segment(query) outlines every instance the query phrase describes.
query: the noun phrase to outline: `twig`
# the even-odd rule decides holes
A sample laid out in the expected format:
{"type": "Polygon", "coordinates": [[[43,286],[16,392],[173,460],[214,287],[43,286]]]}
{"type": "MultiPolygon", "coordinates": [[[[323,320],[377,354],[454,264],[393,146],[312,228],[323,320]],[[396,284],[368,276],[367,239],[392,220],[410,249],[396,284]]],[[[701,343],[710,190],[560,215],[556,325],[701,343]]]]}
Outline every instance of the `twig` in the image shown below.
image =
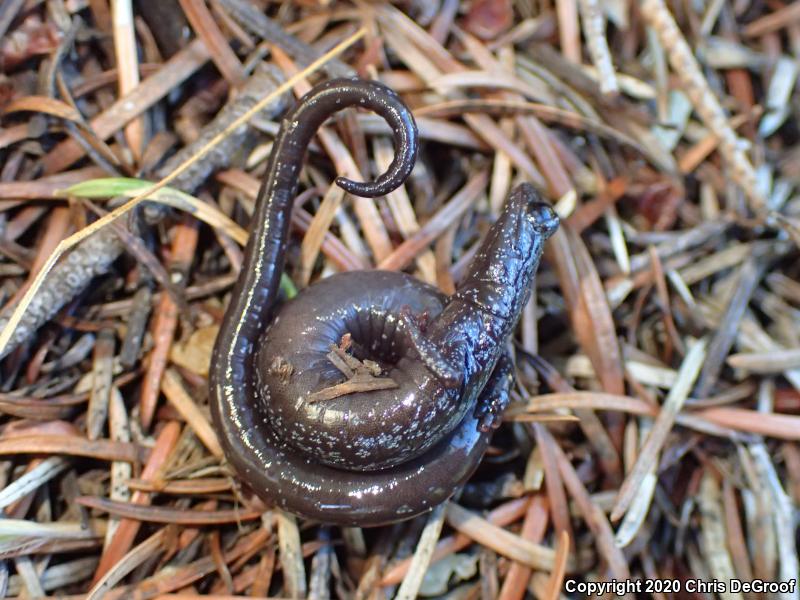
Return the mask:
{"type": "Polygon", "coordinates": [[[674,72],[680,80],[695,109],[706,124],[720,138],[720,150],[730,166],[732,178],[747,194],[754,212],[761,213],[765,207],[765,201],[756,184],[755,170],[742,148],[740,140],[731,126],[722,107],[709,86],[692,51],[679,29],[663,0],[644,0],[640,6],[642,14],[648,23],[656,32],[668,56],[674,72]]]}
{"type": "Polygon", "coordinates": [[[666,399],[655,423],[641,450],[635,466],[627,476],[619,492],[614,508],[611,513],[611,520],[618,520],[627,510],[634,498],[639,492],[643,481],[656,463],[658,455],[674,422],[676,416],[688,396],[692,386],[700,371],[706,355],[706,340],[696,341],[690,348],[679,371],[678,379],[666,399]]]}
{"type": "Polygon", "coordinates": [[[344,334],[340,346],[332,345],[327,357],[342,373],[347,378],[346,382],[327,387],[308,395],[307,401],[311,403],[329,400],[353,393],[398,388],[398,383],[390,377],[378,377],[381,373],[381,368],[378,364],[368,360],[361,361],[346,352],[350,344],[350,334],[344,334]]]}
{"type": "Polygon", "coordinates": [[[498,553],[535,569],[552,569],[554,565],[555,552],[549,548],[525,540],[520,537],[489,523],[484,519],[454,503],[450,502],[447,507],[446,516],[448,524],[456,530],[493,549],[498,553]]]}
{"type": "Polygon", "coordinates": [[[278,538],[280,550],[280,559],[285,579],[286,592],[290,598],[303,598],[306,594],[306,579],[298,527],[295,516],[277,509],[276,516],[278,527],[278,538]]]}
{"type": "Polygon", "coordinates": [[[434,508],[429,515],[410,565],[408,572],[396,594],[394,600],[413,600],[417,597],[424,576],[432,557],[433,552],[440,535],[445,518],[446,502],[434,508]]]}
{"type": "Polygon", "coordinates": [[[613,96],[619,92],[619,86],[606,38],[606,22],[602,3],[597,0],[579,0],[579,6],[583,30],[589,52],[597,69],[601,93],[613,96]]]}
{"type": "MultiPolygon", "coordinates": [[[[132,6],[130,0],[116,0],[111,4],[115,54],[116,52],[120,97],[125,96],[139,85],[139,64],[137,55],[132,6]]],[[[130,149],[136,161],[140,160],[144,139],[144,120],[138,116],[125,126],[125,135],[130,149]]]]}
{"type": "Polygon", "coordinates": [[[709,345],[707,355],[694,392],[696,397],[704,397],[710,394],[733,344],[740,324],[751,297],[755,290],[765,270],[764,262],[751,257],[747,259],[740,269],[733,293],[720,322],[720,326],[715,333],[709,345]]]}

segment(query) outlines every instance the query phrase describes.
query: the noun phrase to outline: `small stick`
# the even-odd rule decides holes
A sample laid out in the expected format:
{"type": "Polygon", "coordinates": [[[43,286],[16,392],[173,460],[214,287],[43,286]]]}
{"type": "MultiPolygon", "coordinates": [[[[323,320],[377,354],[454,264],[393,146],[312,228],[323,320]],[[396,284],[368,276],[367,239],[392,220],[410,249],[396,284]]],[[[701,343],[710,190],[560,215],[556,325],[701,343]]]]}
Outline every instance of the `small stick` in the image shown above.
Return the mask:
{"type": "Polygon", "coordinates": [[[719,138],[719,150],[731,167],[731,177],[747,194],[754,212],[761,212],[765,206],[765,200],[757,187],[755,171],[748,157],[741,147],[739,138],[731,126],[721,105],[709,86],[692,51],[663,0],[645,0],[640,4],[640,9],[649,26],[655,31],[668,56],[673,69],[695,109],[705,123],[719,138]]]}
{"type": "MultiPolygon", "coordinates": [[[[219,0],[220,4],[229,12],[231,17],[243,27],[266,41],[279,47],[301,65],[310,66],[319,60],[321,53],[286,31],[279,25],[268,17],[253,4],[244,0],[219,0]]],[[[351,77],[357,74],[354,69],[334,56],[330,56],[329,60],[321,67],[329,77],[351,77]]]]}
{"type": "Polygon", "coordinates": [[[687,398],[692,387],[701,370],[707,353],[705,340],[699,340],[691,346],[683,362],[675,385],[671,388],[651,431],[642,447],[637,461],[620,488],[615,505],[610,517],[613,522],[620,519],[631,504],[640,489],[643,479],[651,472],[677,416],[687,398]]]}
{"type": "MultiPolygon", "coordinates": [[[[139,65],[137,53],[131,0],[114,0],[111,5],[114,45],[117,62],[117,69],[120,97],[125,96],[139,85],[139,65]]],[[[144,139],[144,123],[143,118],[139,116],[129,122],[125,127],[125,137],[134,158],[137,162],[141,159],[144,139]]]]}
{"type": "Polygon", "coordinates": [[[577,0],[556,0],[556,6],[560,44],[562,52],[567,59],[574,63],[581,64],[581,50],[578,17],[577,0]]]}
{"type": "Polygon", "coordinates": [[[378,364],[368,360],[360,361],[345,351],[351,346],[350,334],[344,334],[339,346],[332,345],[327,357],[348,379],[348,381],[328,387],[308,395],[308,402],[312,403],[320,401],[330,400],[341,396],[359,392],[367,392],[376,390],[397,388],[398,384],[391,378],[380,378],[381,369],[378,364]]]}
{"type": "MultiPolygon", "coordinates": [[[[140,398],[140,422],[145,430],[150,428],[161,389],[161,380],[167,366],[169,353],[172,346],[179,319],[179,306],[169,294],[164,294],[160,299],[153,325],[154,348],[151,352],[143,380],[140,398]]],[[[189,267],[193,261],[198,238],[198,229],[195,222],[187,219],[175,226],[176,232],[171,249],[173,274],[181,275],[180,280],[185,286],[189,267]]]]}
{"type": "Polygon", "coordinates": [[[288,597],[293,598],[302,598],[306,596],[306,578],[298,526],[295,516],[280,510],[275,510],[278,529],[279,555],[284,575],[284,583],[288,597]]]}
{"type": "MultiPolygon", "coordinates": [[[[123,519],[120,523],[111,543],[105,546],[98,565],[93,582],[94,585],[101,580],[128,551],[132,545],[141,525],[140,521],[128,519],[123,519]]],[[[162,429],[145,467],[142,472],[142,479],[149,480],[156,479],[176,444],[180,435],[181,428],[179,422],[171,421],[162,429]]],[[[151,495],[137,491],[128,503],[121,503],[125,506],[131,506],[149,504],[151,495]]]]}
{"type": "Polygon", "coordinates": [[[92,440],[99,439],[103,430],[108,412],[113,378],[113,359],[115,342],[113,330],[104,329],[99,333],[94,350],[92,380],[92,387],[87,414],[87,437],[92,440]]]}
{"type": "Polygon", "coordinates": [[[611,96],[619,94],[619,86],[606,38],[606,21],[603,12],[603,3],[598,0],[579,0],[579,6],[583,30],[588,50],[593,62],[597,69],[601,93],[611,96]]]}
{"type": "Polygon", "coordinates": [[[395,600],[412,600],[416,598],[429,565],[445,519],[445,510],[447,503],[438,506],[431,512],[421,536],[409,568],[408,572],[395,596],[395,600]]]}
{"type": "Polygon", "coordinates": [[[202,38],[209,51],[211,59],[229,83],[234,87],[241,87],[247,79],[243,68],[236,55],[231,48],[226,37],[222,32],[213,17],[205,2],[193,2],[189,0],[179,0],[185,15],[198,37],[202,38]]]}
{"type": "MultiPolygon", "coordinates": [[[[131,438],[130,427],[128,416],[122,394],[115,385],[111,390],[108,409],[109,434],[112,441],[129,443],[131,438]]],[[[131,494],[131,489],[126,482],[132,477],[133,469],[131,464],[123,461],[114,461],[110,466],[109,498],[112,500],[126,502],[130,500],[131,494]]],[[[104,545],[108,545],[112,540],[121,520],[111,517],[108,522],[104,545]]]]}

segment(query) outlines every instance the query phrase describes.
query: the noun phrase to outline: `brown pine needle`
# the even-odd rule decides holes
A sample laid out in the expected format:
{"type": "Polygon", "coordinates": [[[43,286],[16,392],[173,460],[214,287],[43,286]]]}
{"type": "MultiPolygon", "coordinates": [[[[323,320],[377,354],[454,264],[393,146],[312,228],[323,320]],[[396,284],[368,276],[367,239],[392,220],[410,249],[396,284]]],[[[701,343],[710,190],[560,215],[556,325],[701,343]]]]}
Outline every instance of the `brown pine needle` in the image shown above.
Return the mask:
{"type": "Polygon", "coordinates": [[[561,596],[561,591],[563,587],[570,547],[570,537],[566,531],[562,530],[559,535],[556,551],[555,566],[551,572],[549,588],[546,596],[547,600],[558,600],[561,596]]]}

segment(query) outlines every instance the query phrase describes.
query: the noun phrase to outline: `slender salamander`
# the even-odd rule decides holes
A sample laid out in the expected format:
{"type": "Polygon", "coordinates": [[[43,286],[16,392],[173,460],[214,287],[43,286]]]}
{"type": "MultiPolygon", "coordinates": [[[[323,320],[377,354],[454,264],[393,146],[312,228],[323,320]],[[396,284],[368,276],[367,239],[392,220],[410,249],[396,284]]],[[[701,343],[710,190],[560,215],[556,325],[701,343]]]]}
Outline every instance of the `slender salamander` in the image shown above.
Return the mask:
{"type": "Polygon", "coordinates": [[[354,105],[373,110],[387,121],[393,132],[395,156],[388,170],[373,182],[361,183],[338,177],[336,183],[351,194],[373,197],[386,194],[403,183],[417,159],[417,129],[411,113],[395,93],[379,83],[355,79],[334,79],[314,88],[282,119],[259,194],[242,269],[223,321],[212,358],[210,394],[213,419],[230,463],[257,494],[270,504],[314,520],[345,525],[374,526],[413,517],[446,500],[475,470],[507,403],[514,372],[506,344],[528,299],[544,244],[559,225],[556,214],[527,183],[516,187],[481,245],[455,295],[447,297],[433,287],[403,273],[374,270],[341,273],[315,283],[281,306],[277,302],[293,203],[306,150],[318,128],[335,112],[354,105]],[[331,353],[347,333],[353,358],[370,365],[387,388],[349,392],[319,401],[314,395],[348,381],[345,368],[332,362],[331,353]]]}

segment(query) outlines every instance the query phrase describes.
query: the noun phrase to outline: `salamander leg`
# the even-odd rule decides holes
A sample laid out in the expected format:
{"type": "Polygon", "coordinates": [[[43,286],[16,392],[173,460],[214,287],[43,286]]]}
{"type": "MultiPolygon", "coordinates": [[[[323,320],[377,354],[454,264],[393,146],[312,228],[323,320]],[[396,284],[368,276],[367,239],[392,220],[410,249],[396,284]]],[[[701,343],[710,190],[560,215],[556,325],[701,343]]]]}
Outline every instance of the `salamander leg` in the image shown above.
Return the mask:
{"type": "Polygon", "coordinates": [[[446,387],[451,389],[460,387],[464,378],[463,371],[451,362],[432,341],[425,337],[421,329],[420,322],[407,306],[400,310],[400,319],[410,347],[414,349],[420,359],[424,364],[440,381],[446,387]]]}
{"type": "Polygon", "coordinates": [[[502,421],[502,415],[509,402],[510,394],[514,381],[514,362],[506,351],[500,357],[491,375],[479,397],[474,415],[478,419],[480,419],[479,430],[483,432],[498,428],[502,421]]]}

